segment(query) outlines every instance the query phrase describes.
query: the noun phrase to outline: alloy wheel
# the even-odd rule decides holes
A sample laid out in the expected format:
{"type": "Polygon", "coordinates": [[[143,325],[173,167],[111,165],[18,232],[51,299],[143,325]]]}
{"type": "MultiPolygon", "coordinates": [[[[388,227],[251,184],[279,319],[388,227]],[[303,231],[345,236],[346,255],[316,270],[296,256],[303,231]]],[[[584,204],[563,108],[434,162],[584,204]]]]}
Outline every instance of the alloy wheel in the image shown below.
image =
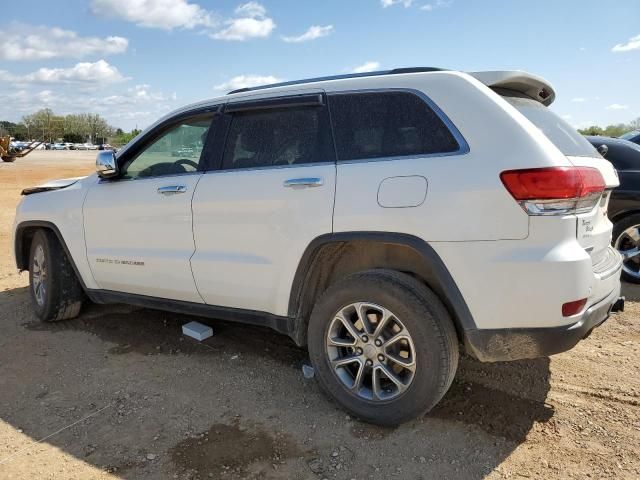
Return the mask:
{"type": "Polygon", "coordinates": [[[414,378],[416,369],[416,359],[414,343],[408,330],[398,317],[385,307],[370,302],[356,302],[348,305],[340,309],[331,320],[326,337],[326,352],[333,371],[345,388],[356,396],[371,401],[385,401],[393,399],[403,394],[411,384],[414,378]]]}
{"type": "Polygon", "coordinates": [[[46,297],[46,290],[47,268],[43,246],[41,245],[37,245],[34,254],[32,270],[32,286],[37,303],[41,306],[44,305],[46,297]]]}
{"type": "Polygon", "coordinates": [[[622,232],[616,240],[614,246],[623,257],[623,271],[632,277],[640,279],[640,225],[633,225],[622,232]]]}

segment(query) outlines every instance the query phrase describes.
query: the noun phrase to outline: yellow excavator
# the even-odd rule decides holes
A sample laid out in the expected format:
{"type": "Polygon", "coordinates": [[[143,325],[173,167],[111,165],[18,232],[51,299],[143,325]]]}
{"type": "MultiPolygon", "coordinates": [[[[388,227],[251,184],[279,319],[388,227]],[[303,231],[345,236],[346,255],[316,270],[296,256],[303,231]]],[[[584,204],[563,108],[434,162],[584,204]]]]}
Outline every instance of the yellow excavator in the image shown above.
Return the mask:
{"type": "Polygon", "coordinates": [[[27,146],[20,150],[11,147],[11,136],[0,136],[0,157],[3,162],[14,162],[16,158],[20,158],[27,155],[36,148],[43,142],[30,142],[27,146]]]}

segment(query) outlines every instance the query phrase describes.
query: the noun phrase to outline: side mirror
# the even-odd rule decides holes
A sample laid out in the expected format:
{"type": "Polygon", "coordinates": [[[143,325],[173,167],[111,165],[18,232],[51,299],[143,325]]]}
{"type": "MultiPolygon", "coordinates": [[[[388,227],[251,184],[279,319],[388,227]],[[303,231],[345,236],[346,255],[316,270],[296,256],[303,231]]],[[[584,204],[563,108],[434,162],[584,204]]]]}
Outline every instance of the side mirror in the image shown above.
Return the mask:
{"type": "Polygon", "coordinates": [[[114,152],[110,150],[104,150],[97,153],[96,164],[96,171],[100,178],[112,178],[118,175],[118,171],[116,157],[114,152]]]}
{"type": "Polygon", "coordinates": [[[606,157],[606,156],[608,152],[608,146],[604,144],[601,145],[596,148],[602,157],[606,157]]]}

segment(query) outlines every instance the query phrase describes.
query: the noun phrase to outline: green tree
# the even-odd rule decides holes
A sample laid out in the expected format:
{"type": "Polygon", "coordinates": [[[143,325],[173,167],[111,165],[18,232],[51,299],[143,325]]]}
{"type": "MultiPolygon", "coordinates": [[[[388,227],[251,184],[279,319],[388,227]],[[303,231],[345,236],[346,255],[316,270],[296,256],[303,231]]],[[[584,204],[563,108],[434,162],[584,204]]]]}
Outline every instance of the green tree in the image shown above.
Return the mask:
{"type": "Polygon", "coordinates": [[[632,130],[640,127],[640,117],[639,119],[634,120],[628,124],[623,124],[609,125],[604,128],[597,126],[591,126],[583,129],[579,129],[578,132],[584,135],[592,135],[614,137],[619,137],[625,133],[632,130]]]}

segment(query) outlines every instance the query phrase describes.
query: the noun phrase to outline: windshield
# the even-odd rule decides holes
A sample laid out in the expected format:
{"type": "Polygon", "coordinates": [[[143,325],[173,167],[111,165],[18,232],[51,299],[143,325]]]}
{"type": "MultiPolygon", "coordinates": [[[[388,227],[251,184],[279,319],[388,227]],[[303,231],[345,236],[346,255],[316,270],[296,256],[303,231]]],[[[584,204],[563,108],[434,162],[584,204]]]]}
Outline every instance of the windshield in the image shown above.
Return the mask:
{"type": "Polygon", "coordinates": [[[619,138],[626,140],[630,140],[640,135],[640,130],[635,130],[628,132],[620,136],[619,138]]]}
{"type": "Polygon", "coordinates": [[[528,97],[512,91],[496,89],[496,91],[545,134],[550,141],[564,154],[568,156],[580,156],[599,157],[598,153],[592,145],[570,125],[565,121],[539,102],[528,97]]]}

